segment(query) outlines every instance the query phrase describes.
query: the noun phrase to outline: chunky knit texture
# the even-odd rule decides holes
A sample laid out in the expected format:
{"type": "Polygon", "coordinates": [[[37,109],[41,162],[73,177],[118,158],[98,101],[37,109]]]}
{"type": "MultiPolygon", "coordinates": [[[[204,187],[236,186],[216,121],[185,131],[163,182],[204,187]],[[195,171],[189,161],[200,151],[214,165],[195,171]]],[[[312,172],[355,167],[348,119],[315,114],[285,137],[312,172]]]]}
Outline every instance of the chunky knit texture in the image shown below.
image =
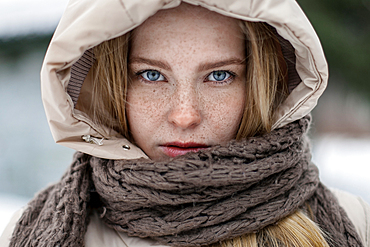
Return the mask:
{"type": "Polygon", "coordinates": [[[210,149],[177,157],[168,161],[155,162],[147,159],[115,161],[97,158],[81,153],[76,153],[72,165],[60,182],[44,190],[31,201],[19,221],[13,234],[10,246],[83,246],[90,210],[99,210],[103,219],[108,226],[133,236],[154,238],[163,244],[174,246],[199,246],[213,243],[244,234],[255,232],[270,224],[276,223],[305,204],[310,205],[313,218],[328,236],[328,241],[331,246],[362,246],[361,241],[352,224],[332,194],[319,181],[317,168],[311,163],[311,157],[306,139],[309,116],[262,136],[239,141],[232,141],[224,146],[217,146],[210,149]]]}

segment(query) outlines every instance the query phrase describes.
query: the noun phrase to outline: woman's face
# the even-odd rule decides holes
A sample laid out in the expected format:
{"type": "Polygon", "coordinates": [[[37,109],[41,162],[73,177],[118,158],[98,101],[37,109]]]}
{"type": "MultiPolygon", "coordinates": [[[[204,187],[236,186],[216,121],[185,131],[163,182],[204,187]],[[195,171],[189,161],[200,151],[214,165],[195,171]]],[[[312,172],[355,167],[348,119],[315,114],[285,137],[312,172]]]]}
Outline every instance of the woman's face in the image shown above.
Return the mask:
{"type": "Polygon", "coordinates": [[[235,138],[242,117],[246,92],[245,82],[246,78],[245,43],[244,36],[236,20],[232,19],[204,9],[186,4],[183,4],[176,8],[159,12],[133,31],[133,35],[129,60],[130,75],[132,81],[128,89],[127,100],[127,114],[130,131],[135,142],[150,158],[158,160],[183,154],[219,144],[223,144],[235,138]]]}

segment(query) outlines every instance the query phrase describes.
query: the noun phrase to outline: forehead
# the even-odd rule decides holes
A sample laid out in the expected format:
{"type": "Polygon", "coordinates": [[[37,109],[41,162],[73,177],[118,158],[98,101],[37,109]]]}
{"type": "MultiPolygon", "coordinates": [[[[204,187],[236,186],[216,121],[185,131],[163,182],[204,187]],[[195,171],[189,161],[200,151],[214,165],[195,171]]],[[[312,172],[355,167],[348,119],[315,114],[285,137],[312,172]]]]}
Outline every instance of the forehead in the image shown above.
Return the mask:
{"type": "Polygon", "coordinates": [[[239,20],[224,16],[201,7],[183,3],[175,8],[160,11],[151,17],[133,31],[133,39],[132,48],[138,50],[144,50],[148,47],[153,53],[153,49],[170,48],[187,45],[188,49],[190,45],[194,49],[204,49],[205,44],[211,49],[217,47],[222,50],[223,49],[227,50],[231,47],[238,46],[244,42],[244,35],[240,26],[239,20]]]}
{"type": "Polygon", "coordinates": [[[162,10],[159,11],[154,15],[146,20],[141,26],[156,25],[160,25],[164,28],[169,27],[171,23],[176,23],[180,24],[185,21],[188,24],[192,24],[191,26],[187,26],[189,29],[210,26],[208,25],[217,26],[228,26],[234,28],[237,22],[237,20],[233,18],[222,15],[199,6],[197,6],[185,3],[181,3],[178,7],[162,10]]]}

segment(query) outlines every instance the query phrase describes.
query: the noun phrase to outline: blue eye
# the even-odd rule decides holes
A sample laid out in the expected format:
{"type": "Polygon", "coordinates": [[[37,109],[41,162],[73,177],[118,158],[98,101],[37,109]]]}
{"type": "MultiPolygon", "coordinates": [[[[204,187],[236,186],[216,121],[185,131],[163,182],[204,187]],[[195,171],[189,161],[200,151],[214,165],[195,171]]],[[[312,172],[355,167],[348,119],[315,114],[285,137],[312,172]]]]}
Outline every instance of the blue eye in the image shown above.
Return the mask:
{"type": "Polygon", "coordinates": [[[163,75],[158,71],[154,70],[148,70],[146,71],[145,71],[139,74],[146,80],[149,81],[164,81],[165,79],[163,75]]]}
{"type": "Polygon", "coordinates": [[[221,70],[219,71],[214,71],[208,75],[207,80],[210,81],[221,82],[227,80],[232,76],[231,73],[230,73],[226,71],[221,70]]]}

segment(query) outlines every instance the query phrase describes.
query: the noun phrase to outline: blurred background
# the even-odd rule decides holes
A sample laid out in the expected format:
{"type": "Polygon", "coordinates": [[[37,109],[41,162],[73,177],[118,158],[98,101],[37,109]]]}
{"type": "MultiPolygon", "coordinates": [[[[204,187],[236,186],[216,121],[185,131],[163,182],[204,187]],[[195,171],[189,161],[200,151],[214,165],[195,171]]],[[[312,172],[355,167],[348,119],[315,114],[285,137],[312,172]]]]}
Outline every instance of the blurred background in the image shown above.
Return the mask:
{"type": "MultiPolygon", "coordinates": [[[[39,73],[44,55],[53,32],[67,4],[67,0],[0,0],[0,208],[0,235],[14,211],[26,204],[33,197],[35,193],[49,184],[58,181],[71,161],[74,151],[54,143],[47,122],[41,101],[39,73]]],[[[370,30],[370,0],[297,0],[313,24],[322,42],[330,68],[329,86],[313,113],[314,119],[311,132],[314,162],[319,166],[321,179],[328,186],[339,188],[360,196],[370,203],[370,30]]]]}

